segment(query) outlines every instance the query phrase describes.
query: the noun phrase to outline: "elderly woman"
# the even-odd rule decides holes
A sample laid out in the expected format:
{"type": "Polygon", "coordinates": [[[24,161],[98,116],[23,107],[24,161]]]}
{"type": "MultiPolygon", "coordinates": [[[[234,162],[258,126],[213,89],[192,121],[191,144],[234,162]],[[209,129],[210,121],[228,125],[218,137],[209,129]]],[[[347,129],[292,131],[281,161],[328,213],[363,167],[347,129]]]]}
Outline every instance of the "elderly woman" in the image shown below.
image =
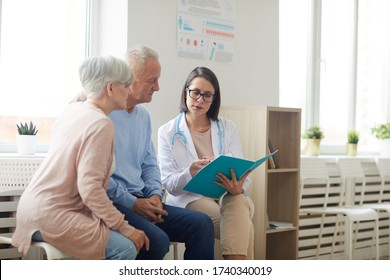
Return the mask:
{"type": "Polygon", "coordinates": [[[129,225],[122,215],[113,205],[106,193],[107,184],[114,167],[114,127],[107,115],[114,110],[125,109],[129,88],[133,78],[132,73],[125,61],[111,56],[103,56],[86,59],[80,66],[79,75],[84,90],[88,97],[84,103],[72,103],[54,124],[52,140],[49,151],[44,161],[21,197],[18,207],[16,231],[13,236],[13,244],[23,255],[27,253],[32,240],[44,240],[67,254],[79,259],[134,259],[142,246],[149,247],[149,241],[144,233],[129,225]]]}

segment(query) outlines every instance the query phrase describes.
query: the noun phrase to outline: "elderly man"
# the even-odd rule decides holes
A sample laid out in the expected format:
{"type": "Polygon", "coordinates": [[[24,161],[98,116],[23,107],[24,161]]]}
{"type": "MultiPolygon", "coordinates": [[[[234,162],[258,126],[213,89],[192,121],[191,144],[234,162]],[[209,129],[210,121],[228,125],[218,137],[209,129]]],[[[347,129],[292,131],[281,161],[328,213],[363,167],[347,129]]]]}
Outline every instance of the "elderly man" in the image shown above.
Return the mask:
{"type": "Polygon", "coordinates": [[[115,153],[116,167],[108,185],[108,194],[114,204],[125,216],[130,225],[145,232],[150,241],[150,250],[142,249],[136,259],[162,259],[169,250],[170,241],[185,243],[184,259],[214,259],[214,235],[213,224],[208,216],[202,213],[168,205],[162,203],[163,195],[159,169],[155,152],[151,137],[152,128],[149,113],[141,104],[151,102],[154,92],[159,90],[158,80],[160,76],[161,68],[158,58],[158,54],[150,48],[145,46],[135,46],[126,52],[126,59],[134,75],[134,80],[130,87],[126,110],[116,111],[109,115],[115,126],[115,153]]]}

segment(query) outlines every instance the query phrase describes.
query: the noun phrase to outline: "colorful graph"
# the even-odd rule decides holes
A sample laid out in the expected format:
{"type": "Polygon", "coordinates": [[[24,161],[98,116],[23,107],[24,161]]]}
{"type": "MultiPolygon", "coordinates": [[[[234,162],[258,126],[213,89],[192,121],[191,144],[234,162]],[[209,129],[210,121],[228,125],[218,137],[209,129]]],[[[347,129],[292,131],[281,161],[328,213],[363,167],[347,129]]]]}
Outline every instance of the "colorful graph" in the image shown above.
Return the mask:
{"type": "Polygon", "coordinates": [[[234,30],[234,26],[232,25],[221,23],[220,22],[206,21],[205,24],[206,25],[204,31],[205,35],[214,37],[230,39],[234,39],[235,37],[234,30]]]}

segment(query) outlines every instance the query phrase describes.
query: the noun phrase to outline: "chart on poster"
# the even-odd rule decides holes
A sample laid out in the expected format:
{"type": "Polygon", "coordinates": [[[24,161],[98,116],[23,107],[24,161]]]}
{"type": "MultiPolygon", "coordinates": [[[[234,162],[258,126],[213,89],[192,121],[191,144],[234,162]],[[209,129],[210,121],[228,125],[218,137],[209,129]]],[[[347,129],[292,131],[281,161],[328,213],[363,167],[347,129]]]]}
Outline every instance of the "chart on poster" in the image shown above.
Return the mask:
{"type": "Polygon", "coordinates": [[[234,63],[234,45],[236,34],[236,25],[235,21],[236,15],[236,11],[235,0],[178,0],[177,29],[177,52],[179,57],[202,60],[219,63],[234,63]]]}

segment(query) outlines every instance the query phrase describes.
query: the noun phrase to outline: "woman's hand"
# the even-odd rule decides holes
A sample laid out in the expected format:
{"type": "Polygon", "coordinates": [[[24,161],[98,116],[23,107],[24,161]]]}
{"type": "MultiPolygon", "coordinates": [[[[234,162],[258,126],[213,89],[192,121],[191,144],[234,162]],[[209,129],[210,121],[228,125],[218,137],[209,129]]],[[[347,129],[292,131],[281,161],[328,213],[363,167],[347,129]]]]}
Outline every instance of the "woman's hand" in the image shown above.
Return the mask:
{"type": "Polygon", "coordinates": [[[234,196],[237,195],[241,194],[244,192],[243,188],[243,184],[247,177],[251,172],[251,170],[249,170],[239,179],[241,180],[237,180],[234,170],[231,167],[230,171],[232,179],[231,180],[222,173],[219,173],[215,176],[222,182],[212,181],[216,184],[224,188],[229,193],[234,196]]]}
{"type": "Polygon", "coordinates": [[[197,173],[201,169],[209,163],[211,162],[211,159],[207,157],[204,157],[206,158],[196,160],[193,162],[191,164],[189,168],[190,173],[193,178],[197,173]]]}
{"type": "Polygon", "coordinates": [[[128,238],[133,242],[136,247],[138,253],[144,246],[147,251],[149,250],[149,240],[145,233],[143,231],[136,229],[134,231],[128,238]]]}

